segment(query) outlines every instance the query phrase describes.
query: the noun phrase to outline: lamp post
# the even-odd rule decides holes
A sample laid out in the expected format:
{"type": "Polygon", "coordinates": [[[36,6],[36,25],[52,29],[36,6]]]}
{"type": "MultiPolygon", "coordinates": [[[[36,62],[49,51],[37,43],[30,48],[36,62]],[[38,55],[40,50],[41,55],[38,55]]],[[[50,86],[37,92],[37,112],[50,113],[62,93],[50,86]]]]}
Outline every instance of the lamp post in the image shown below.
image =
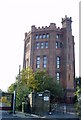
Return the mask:
{"type": "MultiPolygon", "coordinates": [[[[14,91],[13,104],[13,114],[15,114],[16,102],[16,92],[14,87],[14,91]]],[[[17,89],[17,93],[18,91],[18,86],[20,79],[20,73],[21,65],[19,65],[19,71],[18,78],[17,89]]]]}
{"type": "Polygon", "coordinates": [[[20,81],[20,75],[21,65],[19,65],[19,72],[18,81],[20,81]]]}

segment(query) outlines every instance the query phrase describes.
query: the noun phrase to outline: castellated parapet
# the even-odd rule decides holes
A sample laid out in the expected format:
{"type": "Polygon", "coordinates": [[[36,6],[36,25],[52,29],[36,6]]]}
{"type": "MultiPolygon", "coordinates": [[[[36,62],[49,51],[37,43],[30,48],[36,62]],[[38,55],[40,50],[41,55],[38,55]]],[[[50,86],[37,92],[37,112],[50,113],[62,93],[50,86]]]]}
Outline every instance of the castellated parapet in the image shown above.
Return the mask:
{"type": "Polygon", "coordinates": [[[68,18],[66,14],[64,19],[63,17],[62,19],[62,23],[66,20],[72,22],[72,17],[69,18],[69,16],[68,18]]]}
{"type": "Polygon", "coordinates": [[[43,31],[47,30],[45,31],[50,30],[58,30],[59,32],[60,28],[61,27],[57,27],[55,23],[50,23],[49,27],[45,26],[46,27],[42,26],[41,29],[39,26],[38,29],[35,25],[31,26],[31,32],[33,32],[43,31]]]}

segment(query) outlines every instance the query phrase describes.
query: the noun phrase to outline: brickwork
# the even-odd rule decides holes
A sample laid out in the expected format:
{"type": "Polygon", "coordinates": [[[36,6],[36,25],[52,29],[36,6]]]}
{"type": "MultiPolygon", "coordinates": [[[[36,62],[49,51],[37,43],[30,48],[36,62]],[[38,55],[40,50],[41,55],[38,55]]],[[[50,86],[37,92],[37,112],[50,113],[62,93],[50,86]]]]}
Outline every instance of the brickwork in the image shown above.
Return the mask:
{"type": "MultiPolygon", "coordinates": [[[[71,16],[69,19],[66,15],[65,18],[62,18],[62,28],[57,27],[55,23],[50,23],[49,27],[46,26],[41,28],[39,26],[38,29],[35,25],[31,26],[31,31],[29,33],[25,33],[24,46],[24,56],[23,67],[26,68],[27,66],[31,66],[35,72],[37,69],[36,65],[40,63],[40,65],[39,65],[41,70],[44,69],[43,66],[43,57],[46,56],[47,58],[46,64],[46,68],[45,68],[52,77],[54,77],[54,80],[57,80],[57,75],[55,74],[60,73],[58,75],[59,82],[61,82],[63,86],[67,89],[72,90],[74,90],[74,86],[75,72],[75,61],[74,44],[74,36],[72,34],[72,30],[71,25],[72,21],[71,16]],[[58,69],[57,67],[57,63],[56,59],[58,55],[60,58],[60,65],[58,69]],[[37,56],[41,57],[40,58],[40,61],[39,60],[37,64],[37,56]],[[48,45],[46,49],[45,47],[46,41],[48,45]]],[[[71,94],[69,95],[73,97],[73,91],[72,93],[71,91],[72,95],[71,94]]],[[[67,95],[68,97],[68,94],[67,95]]]]}

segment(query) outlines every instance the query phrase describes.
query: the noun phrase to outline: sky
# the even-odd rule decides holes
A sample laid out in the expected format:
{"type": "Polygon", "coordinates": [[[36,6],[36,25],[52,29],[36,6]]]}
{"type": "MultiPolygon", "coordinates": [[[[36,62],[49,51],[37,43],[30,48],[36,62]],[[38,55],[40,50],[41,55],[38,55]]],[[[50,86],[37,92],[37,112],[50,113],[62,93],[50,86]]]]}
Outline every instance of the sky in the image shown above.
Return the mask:
{"type": "Polygon", "coordinates": [[[79,75],[79,0],[0,0],[0,89],[4,91],[7,91],[8,87],[13,83],[15,82],[15,79],[19,71],[19,65],[21,65],[21,70],[23,66],[23,60],[24,46],[24,42],[25,32],[29,32],[31,28],[32,25],[35,25],[36,27],[49,26],[51,22],[52,23],[56,23],[57,27],[62,27],[61,22],[63,17],[64,18],[66,14],[68,17],[72,17],[72,34],[74,35],[75,45],[75,70],[77,78],[79,75]]]}

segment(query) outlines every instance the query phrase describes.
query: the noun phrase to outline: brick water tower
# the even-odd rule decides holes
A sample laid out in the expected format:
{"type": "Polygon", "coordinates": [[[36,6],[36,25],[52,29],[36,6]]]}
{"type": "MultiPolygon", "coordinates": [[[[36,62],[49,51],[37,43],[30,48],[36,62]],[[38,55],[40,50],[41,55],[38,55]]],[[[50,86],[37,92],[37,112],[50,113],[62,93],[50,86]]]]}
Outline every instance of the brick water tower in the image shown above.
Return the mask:
{"type": "Polygon", "coordinates": [[[66,94],[67,100],[71,100],[72,99],[74,95],[75,83],[75,58],[74,41],[74,37],[72,34],[72,25],[71,27],[72,22],[72,18],[70,16],[70,18],[66,16],[64,17],[66,18],[62,18],[62,28],[58,27],[57,27],[55,23],[50,23],[50,24],[47,28],[47,26],[39,28],[41,27],[38,27],[38,29],[35,25],[31,26],[31,30],[27,33],[25,33],[24,44],[24,55],[23,64],[23,68],[28,68],[26,67],[31,66],[34,71],[38,70],[36,69],[42,69],[40,70],[46,69],[46,70],[50,76],[51,76],[60,83],[64,86],[66,90],[66,94]]]}

